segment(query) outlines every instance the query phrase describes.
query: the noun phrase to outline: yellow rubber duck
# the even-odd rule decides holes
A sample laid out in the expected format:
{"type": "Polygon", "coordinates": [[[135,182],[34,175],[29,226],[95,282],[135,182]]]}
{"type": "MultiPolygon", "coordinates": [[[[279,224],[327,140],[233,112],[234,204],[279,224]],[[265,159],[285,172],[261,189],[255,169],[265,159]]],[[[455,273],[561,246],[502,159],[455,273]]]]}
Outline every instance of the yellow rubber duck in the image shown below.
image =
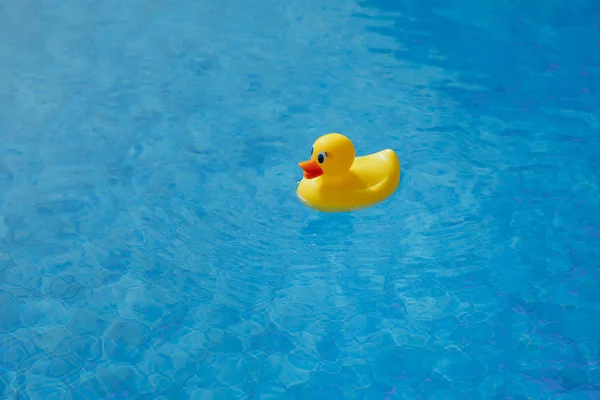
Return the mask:
{"type": "Polygon", "coordinates": [[[318,138],[313,144],[310,160],[298,163],[304,171],[304,177],[299,183],[296,191],[299,198],[305,205],[318,211],[327,212],[347,212],[370,207],[383,201],[394,193],[400,183],[400,164],[396,153],[390,149],[383,150],[372,154],[360,157],[355,157],[355,149],[350,139],[340,133],[329,133],[318,138]]]}

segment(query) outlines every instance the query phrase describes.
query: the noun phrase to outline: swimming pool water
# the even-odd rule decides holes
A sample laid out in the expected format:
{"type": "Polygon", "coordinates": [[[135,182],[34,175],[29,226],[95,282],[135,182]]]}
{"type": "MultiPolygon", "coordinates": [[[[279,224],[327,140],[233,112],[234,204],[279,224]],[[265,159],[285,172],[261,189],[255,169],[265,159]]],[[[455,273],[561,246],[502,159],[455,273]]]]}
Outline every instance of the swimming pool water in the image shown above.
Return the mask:
{"type": "Polygon", "coordinates": [[[13,399],[600,399],[600,212],[599,174],[600,8],[595,1],[408,1],[226,0],[73,1],[25,0],[0,3],[0,306],[0,395],[13,399]],[[315,138],[333,130],[349,135],[360,155],[393,147],[402,162],[402,183],[395,196],[377,207],[350,214],[320,214],[301,206],[293,190],[302,173],[296,163],[307,158],[315,138]]]}

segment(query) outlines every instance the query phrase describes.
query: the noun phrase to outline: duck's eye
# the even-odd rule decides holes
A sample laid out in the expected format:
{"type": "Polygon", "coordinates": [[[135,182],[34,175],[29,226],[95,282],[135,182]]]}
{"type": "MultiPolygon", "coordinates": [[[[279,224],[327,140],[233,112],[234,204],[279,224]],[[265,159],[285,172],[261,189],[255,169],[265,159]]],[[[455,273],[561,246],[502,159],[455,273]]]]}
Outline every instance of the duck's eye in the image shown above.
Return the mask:
{"type": "Polygon", "coordinates": [[[314,150],[314,146],[311,147],[311,152],[310,153],[311,157],[312,157],[314,150]]]}
{"type": "Polygon", "coordinates": [[[318,155],[317,159],[319,163],[323,163],[324,162],[326,157],[326,153],[324,152],[320,152],[318,155]]]}

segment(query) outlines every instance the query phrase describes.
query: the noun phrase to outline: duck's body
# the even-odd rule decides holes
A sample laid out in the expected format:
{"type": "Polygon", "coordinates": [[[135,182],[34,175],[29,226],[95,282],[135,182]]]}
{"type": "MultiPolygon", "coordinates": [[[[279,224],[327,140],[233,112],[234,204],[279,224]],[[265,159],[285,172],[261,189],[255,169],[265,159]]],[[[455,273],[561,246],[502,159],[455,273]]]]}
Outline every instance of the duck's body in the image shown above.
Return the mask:
{"type": "Polygon", "coordinates": [[[325,149],[312,156],[311,160],[299,164],[305,171],[305,175],[297,187],[297,195],[304,204],[316,210],[324,212],[346,212],[365,208],[380,203],[394,193],[400,182],[400,165],[397,155],[393,150],[387,149],[363,157],[354,157],[354,149],[349,139],[342,135],[336,134],[328,134],[318,139],[313,148],[317,150],[325,149]]]}

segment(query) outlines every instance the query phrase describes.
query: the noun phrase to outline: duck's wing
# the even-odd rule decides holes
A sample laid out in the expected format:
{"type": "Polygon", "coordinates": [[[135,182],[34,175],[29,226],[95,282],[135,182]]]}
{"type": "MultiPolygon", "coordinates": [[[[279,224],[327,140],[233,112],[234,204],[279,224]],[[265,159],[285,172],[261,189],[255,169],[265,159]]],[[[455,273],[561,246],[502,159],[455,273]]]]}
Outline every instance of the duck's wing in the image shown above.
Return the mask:
{"type": "Polygon", "coordinates": [[[366,181],[373,185],[392,176],[396,175],[399,171],[399,162],[396,153],[392,150],[386,149],[372,154],[356,158],[352,168],[353,171],[365,181],[366,181]]]}

